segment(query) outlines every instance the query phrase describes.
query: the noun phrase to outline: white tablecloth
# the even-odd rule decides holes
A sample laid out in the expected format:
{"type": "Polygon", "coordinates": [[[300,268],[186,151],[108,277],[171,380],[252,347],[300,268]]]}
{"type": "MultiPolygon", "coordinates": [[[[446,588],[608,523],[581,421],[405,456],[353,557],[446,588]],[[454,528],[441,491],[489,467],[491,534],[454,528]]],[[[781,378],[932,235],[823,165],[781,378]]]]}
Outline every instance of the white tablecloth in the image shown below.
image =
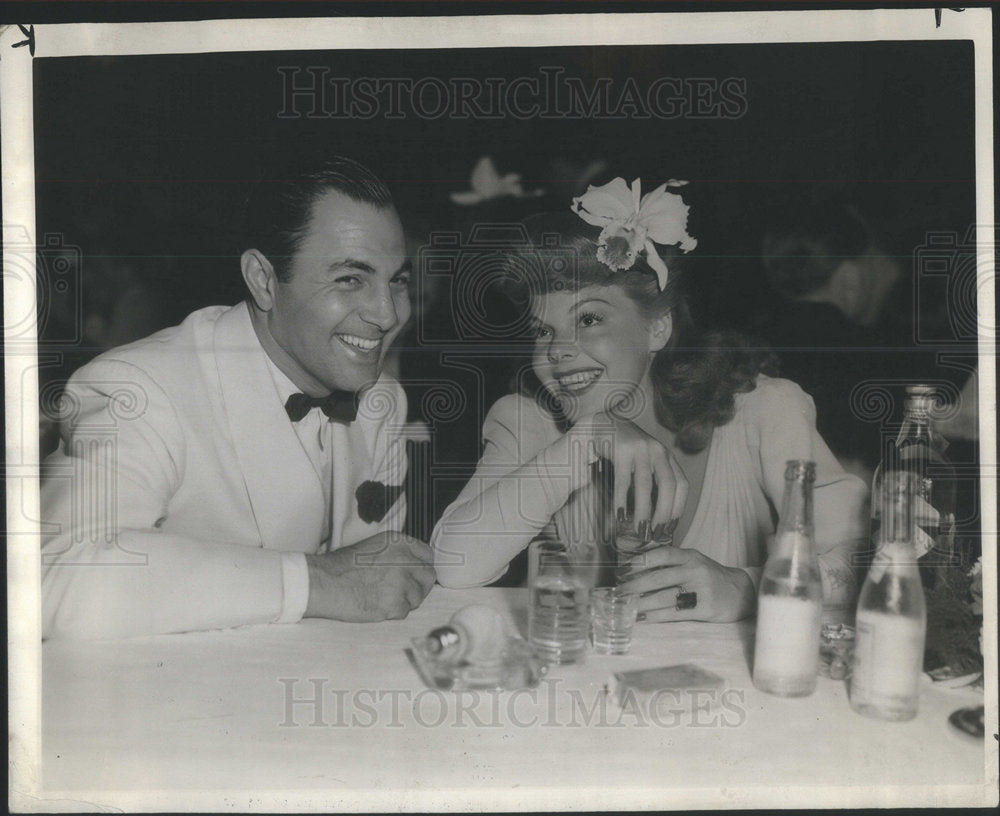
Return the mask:
{"type": "Polygon", "coordinates": [[[584,665],[553,668],[537,690],[495,693],[427,690],[403,653],[411,637],[422,635],[467,603],[488,603],[508,612],[523,633],[528,595],[522,590],[436,590],[404,621],[360,625],[320,621],[98,643],[51,642],[43,646],[42,790],[62,807],[269,809],[288,807],[361,810],[467,808],[508,809],[717,806],[934,805],[965,798],[985,804],[986,769],[984,743],[968,741],[950,728],[947,717],[953,710],[983,702],[981,693],[922,685],[919,716],[908,723],[882,723],[851,712],[844,683],[822,678],[814,696],[787,700],[757,692],[748,673],[753,623],[639,625],[632,653],[621,657],[588,655],[584,665]],[[693,662],[725,678],[726,691],[713,708],[680,699],[676,710],[655,718],[643,708],[622,711],[601,692],[614,670],[693,662]]]}

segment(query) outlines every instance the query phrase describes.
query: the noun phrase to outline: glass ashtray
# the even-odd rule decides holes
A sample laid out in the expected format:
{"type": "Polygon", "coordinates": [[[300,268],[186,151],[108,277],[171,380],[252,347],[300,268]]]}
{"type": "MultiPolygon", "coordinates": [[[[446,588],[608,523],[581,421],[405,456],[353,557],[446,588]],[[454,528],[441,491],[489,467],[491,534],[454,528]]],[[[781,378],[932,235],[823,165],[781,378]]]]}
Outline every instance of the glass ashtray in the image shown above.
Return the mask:
{"type": "Polygon", "coordinates": [[[547,668],[546,664],[537,657],[529,645],[521,638],[509,638],[499,660],[491,663],[472,663],[465,660],[443,659],[428,650],[426,638],[411,638],[411,647],[404,650],[420,676],[428,687],[443,690],[512,690],[537,687],[547,668]]]}

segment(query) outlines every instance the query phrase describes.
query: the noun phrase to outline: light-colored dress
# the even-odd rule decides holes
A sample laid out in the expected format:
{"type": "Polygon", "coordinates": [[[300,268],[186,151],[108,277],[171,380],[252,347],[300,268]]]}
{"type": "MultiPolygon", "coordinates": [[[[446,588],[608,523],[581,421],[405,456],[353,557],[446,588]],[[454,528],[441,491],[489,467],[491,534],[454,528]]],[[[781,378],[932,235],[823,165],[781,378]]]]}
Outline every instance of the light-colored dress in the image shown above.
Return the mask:
{"type": "MultiPolygon", "coordinates": [[[[814,489],[815,539],[824,577],[824,590],[829,604],[848,603],[854,584],[852,557],[867,537],[867,486],[842,468],[816,430],[813,400],[792,382],[760,375],[755,390],[735,395],[734,419],[714,430],[710,444],[703,485],[691,526],[679,546],[694,548],[723,565],[744,568],[757,586],[767,554],[767,540],[774,534],[784,489],[785,461],[805,458],[817,462],[814,489]]],[[[488,584],[503,575],[510,560],[544,527],[580,482],[573,464],[573,431],[563,434],[535,400],[512,394],[495,403],[483,426],[483,453],[475,474],[439,521],[432,538],[438,581],[447,587],[467,587],[488,584]]]]}

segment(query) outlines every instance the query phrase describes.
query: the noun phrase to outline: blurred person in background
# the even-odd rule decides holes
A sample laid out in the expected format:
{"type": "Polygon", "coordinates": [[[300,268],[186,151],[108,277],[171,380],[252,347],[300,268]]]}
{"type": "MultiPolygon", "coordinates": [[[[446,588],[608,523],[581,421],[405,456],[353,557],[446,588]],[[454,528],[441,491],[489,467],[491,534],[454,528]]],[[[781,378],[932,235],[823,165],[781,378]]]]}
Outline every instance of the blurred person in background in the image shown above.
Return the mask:
{"type": "Polygon", "coordinates": [[[857,417],[851,407],[851,391],[866,381],[903,377],[920,369],[914,354],[902,348],[900,338],[890,338],[882,328],[886,311],[907,307],[907,299],[897,297],[897,285],[903,282],[903,266],[855,207],[831,195],[803,207],[764,235],[762,256],[768,282],[781,300],[759,327],[780,357],[782,375],[799,384],[816,402],[818,430],[846,469],[868,479],[880,459],[880,426],[857,417]]]}
{"type": "Polygon", "coordinates": [[[160,258],[137,259],[94,246],[80,253],[76,275],[80,283],[80,306],[52,297],[46,305],[50,312],[40,328],[40,339],[48,351],[56,352],[49,364],[43,363],[40,368],[40,391],[44,395],[39,413],[40,455],[46,456],[58,447],[58,401],[70,376],[80,367],[104,351],[145,337],[169,325],[178,318],[168,296],[171,273],[169,261],[160,258]],[[75,336],[78,342],[48,342],[58,337],[65,341],[75,336]]]}

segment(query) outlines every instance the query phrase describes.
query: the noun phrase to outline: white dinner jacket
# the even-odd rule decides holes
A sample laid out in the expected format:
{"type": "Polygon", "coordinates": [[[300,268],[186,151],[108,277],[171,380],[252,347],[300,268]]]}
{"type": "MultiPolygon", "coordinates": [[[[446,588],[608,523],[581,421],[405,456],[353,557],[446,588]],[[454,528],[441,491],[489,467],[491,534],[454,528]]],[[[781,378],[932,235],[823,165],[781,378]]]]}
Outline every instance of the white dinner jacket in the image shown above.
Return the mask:
{"type": "Polygon", "coordinates": [[[104,354],[79,370],[67,384],[61,447],[44,462],[42,488],[43,636],[109,637],[204,629],[301,618],[308,590],[304,554],[351,544],[384,529],[402,530],[406,499],[401,495],[381,521],[365,522],[359,516],[355,491],[366,479],[399,486],[405,476],[405,393],[396,381],[383,376],[363,397],[353,424],[332,423],[332,494],[329,542],[321,542],[326,503],[319,477],[285,412],[251,321],[247,304],[230,307],[211,307],[194,312],[180,325],[104,354]]]}

